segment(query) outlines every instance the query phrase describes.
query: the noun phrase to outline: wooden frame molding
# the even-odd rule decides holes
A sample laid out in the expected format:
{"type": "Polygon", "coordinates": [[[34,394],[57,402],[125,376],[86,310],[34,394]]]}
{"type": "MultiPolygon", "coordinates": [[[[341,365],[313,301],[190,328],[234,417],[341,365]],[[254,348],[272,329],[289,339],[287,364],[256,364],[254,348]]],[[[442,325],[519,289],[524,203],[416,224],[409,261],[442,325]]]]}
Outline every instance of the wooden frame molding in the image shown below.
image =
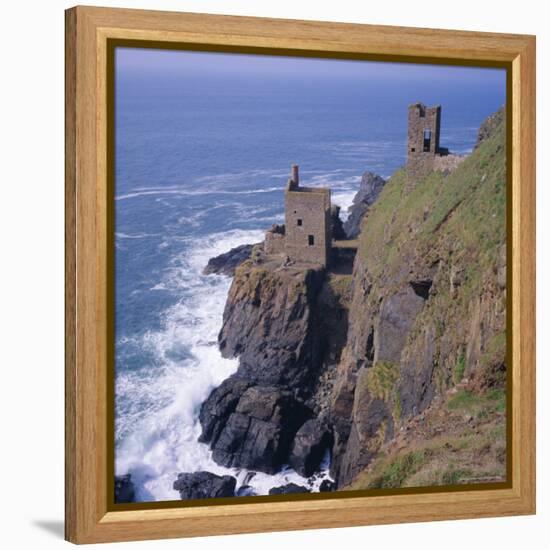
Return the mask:
{"type": "Polygon", "coordinates": [[[66,11],[66,539],[74,543],[88,543],[283,530],[527,514],[535,513],[535,38],[531,36],[334,23],[86,7],[76,7],[66,11]],[[162,42],[197,49],[275,53],[306,56],[498,66],[507,68],[512,100],[507,102],[510,124],[508,151],[512,170],[509,178],[511,205],[508,209],[508,259],[511,294],[511,397],[511,483],[505,488],[443,492],[418,491],[393,494],[229,504],[184,505],[179,507],[112,511],[108,501],[108,401],[111,397],[107,382],[109,310],[108,265],[108,210],[111,206],[108,195],[107,73],[108,41],[112,39],[162,42]]]}

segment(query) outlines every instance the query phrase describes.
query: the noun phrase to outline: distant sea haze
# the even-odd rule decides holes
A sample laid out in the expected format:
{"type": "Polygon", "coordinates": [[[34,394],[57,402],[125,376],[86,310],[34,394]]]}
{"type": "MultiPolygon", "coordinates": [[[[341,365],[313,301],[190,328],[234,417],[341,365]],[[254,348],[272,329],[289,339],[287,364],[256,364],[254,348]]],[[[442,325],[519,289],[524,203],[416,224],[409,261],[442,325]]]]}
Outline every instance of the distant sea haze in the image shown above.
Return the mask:
{"type": "MultiPolygon", "coordinates": [[[[208,446],[197,442],[201,429],[198,420],[199,407],[213,389],[237,369],[238,359],[222,359],[216,343],[230,280],[222,275],[201,275],[208,259],[240,244],[260,242],[270,224],[283,222],[283,191],[291,163],[298,163],[303,184],[331,187],[333,201],[345,209],[350,205],[365,169],[387,177],[404,164],[408,103],[442,104],[441,145],[460,155],[472,150],[481,121],[505,103],[505,75],[472,73],[472,77],[454,78],[450,67],[429,72],[430,78],[417,78],[408,66],[400,80],[400,66],[386,67],[379,78],[362,78],[360,62],[338,75],[334,61],[315,61],[315,74],[307,79],[290,59],[286,78],[284,58],[277,60],[272,72],[251,70],[262,65],[256,56],[238,56],[238,71],[230,72],[231,55],[178,53],[194,61],[184,70],[189,60],[170,52],[156,52],[158,63],[152,63],[148,53],[140,66],[139,51],[121,50],[116,55],[116,189],[115,194],[116,236],[116,473],[132,473],[139,500],[178,500],[179,494],[171,487],[178,473],[202,470],[236,475],[240,485],[248,472],[220,467],[213,462],[208,446]],[[171,64],[182,62],[179,71],[170,70],[171,64]]],[[[289,468],[274,476],[258,473],[248,482],[258,494],[267,494],[270,487],[292,481],[301,484],[308,483],[289,468]]],[[[325,457],[324,474],[313,482],[314,490],[328,473],[329,457],[325,457]]],[[[371,62],[364,71],[377,76],[371,62]]]]}

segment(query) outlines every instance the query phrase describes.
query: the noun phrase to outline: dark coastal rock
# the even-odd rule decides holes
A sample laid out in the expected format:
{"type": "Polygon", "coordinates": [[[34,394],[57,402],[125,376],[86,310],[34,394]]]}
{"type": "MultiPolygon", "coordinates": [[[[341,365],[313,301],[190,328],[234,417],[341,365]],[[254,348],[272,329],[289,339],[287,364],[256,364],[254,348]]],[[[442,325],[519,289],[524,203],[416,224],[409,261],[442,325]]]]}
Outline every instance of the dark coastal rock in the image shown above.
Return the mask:
{"type": "Polygon", "coordinates": [[[243,485],[248,485],[252,479],[256,476],[257,472],[251,471],[249,471],[245,476],[243,481],[243,485]]]}
{"type": "Polygon", "coordinates": [[[409,332],[416,317],[424,305],[425,299],[417,294],[410,285],[402,290],[389,296],[382,301],[374,333],[374,361],[385,361],[399,363],[402,350],[409,332]]]}
{"type": "MultiPolygon", "coordinates": [[[[340,489],[400,485],[407,482],[377,479],[370,468],[373,460],[384,460],[384,451],[406,434],[407,440],[437,437],[441,432],[428,430],[423,418],[441,418],[444,423],[448,413],[444,405],[451,388],[468,383],[468,391],[483,393],[485,389],[474,384],[497,370],[502,378],[495,378],[495,387],[504,388],[506,305],[502,276],[505,262],[499,251],[507,236],[503,224],[487,229],[495,248],[470,247],[466,239],[478,240],[477,228],[467,222],[473,218],[483,220],[494,219],[493,209],[505,195],[505,124],[503,111],[488,118],[480,128],[477,149],[450,173],[438,196],[438,204],[450,200],[442,211],[432,211],[429,198],[435,184],[427,181],[424,189],[415,188],[424,198],[407,196],[406,173],[396,172],[363,225],[354,266],[346,345],[333,387],[330,414],[335,440],[332,451],[331,473],[340,489]],[[389,191],[397,192],[405,189],[404,200],[397,209],[389,191]],[[423,211],[412,220],[408,209],[418,209],[418,204],[425,204],[423,211]],[[458,201],[457,197],[466,184],[469,190],[463,196],[473,201],[458,201]],[[467,279],[478,281],[473,292],[467,288],[467,279]],[[382,228],[376,237],[368,228],[382,228]],[[381,253],[390,248],[396,253],[392,256],[381,253]]],[[[497,216],[505,217],[503,207],[497,216]]],[[[472,469],[483,467],[476,463],[472,469]]]]}
{"type": "Polygon", "coordinates": [[[120,476],[115,476],[115,484],[114,491],[115,503],[131,503],[135,501],[135,488],[133,483],[131,480],[131,474],[127,474],[120,476]]]}
{"type": "Polygon", "coordinates": [[[321,482],[321,483],[319,487],[319,492],[331,492],[336,490],[336,484],[333,480],[326,479],[321,482]]]}
{"type": "Polygon", "coordinates": [[[225,253],[210,259],[203,271],[204,274],[221,274],[229,276],[234,276],[235,270],[241,263],[250,258],[250,257],[254,244],[246,244],[233,248],[225,253]]]}
{"type": "MultiPolygon", "coordinates": [[[[355,275],[365,280],[365,284],[356,288],[355,300],[352,305],[348,343],[353,355],[341,368],[334,388],[331,415],[335,437],[332,455],[331,472],[340,487],[350,483],[358,473],[366,467],[377,454],[381,445],[394,434],[395,396],[399,395],[399,407],[402,414],[411,401],[408,393],[414,393],[416,402],[420,400],[416,388],[432,375],[433,362],[426,358],[426,374],[418,372],[411,365],[411,378],[404,376],[402,356],[414,324],[427,302],[423,293],[417,294],[407,278],[408,273],[397,273],[392,283],[397,287],[385,296],[373,301],[369,300],[371,293],[379,290],[372,288],[364,265],[359,261],[355,275]],[[369,376],[371,381],[369,390],[369,376]]],[[[432,394],[426,394],[427,403],[432,394]]]]}
{"type": "Polygon", "coordinates": [[[285,485],[271,488],[269,491],[269,495],[290,494],[307,493],[311,492],[306,487],[298,485],[293,483],[290,483],[285,485]]]}
{"type": "Polygon", "coordinates": [[[289,465],[300,474],[305,477],[309,477],[318,469],[326,451],[332,444],[332,439],[331,434],[326,425],[317,419],[310,419],[302,425],[296,434],[292,446],[289,458],[289,465]]]}
{"type": "Polygon", "coordinates": [[[422,332],[401,356],[401,375],[398,387],[400,402],[401,415],[406,417],[422,413],[430,404],[436,392],[436,386],[433,378],[436,360],[436,330],[433,324],[428,324],[423,327],[422,332]]]}
{"type": "Polygon", "coordinates": [[[236,496],[256,496],[256,494],[252,487],[249,485],[243,485],[236,491],[236,496]]]}
{"type": "Polygon", "coordinates": [[[200,441],[208,443],[213,451],[213,459],[221,465],[253,469],[268,473],[276,473],[288,460],[289,452],[296,432],[313,414],[305,402],[312,390],[322,351],[317,313],[317,298],[324,279],[324,269],[320,267],[281,267],[280,263],[257,264],[250,260],[243,263],[237,270],[229,292],[219,338],[220,347],[223,357],[240,357],[239,371],[214,390],[202,405],[199,417],[203,430],[200,441]]]}
{"type": "MultiPolygon", "coordinates": [[[[293,397],[291,393],[275,387],[261,386],[251,386],[244,391],[234,407],[224,409],[228,416],[219,416],[213,415],[209,416],[210,423],[204,433],[208,433],[211,438],[202,440],[209,442],[213,452],[213,459],[219,464],[230,467],[235,466],[253,469],[272,474],[279,470],[286,460],[294,436],[301,424],[310,417],[311,413],[307,407],[293,397]]],[[[223,394],[212,394],[203,407],[207,407],[211,410],[222,410],[213,400],[223,394]]],[[[233,378],[226,381],[228,386],[243,388],[240,380],[233,378]]],[[[201,410],[201,419],[205,419],[206,415],[201,410]]]]}
{"type": "MultiPolygon", "coordinates": [[[[349,293],[346,281],[327,279],[324,269],[302,266],[282,266],[280,260],[255,263],[249,259],[237,269],[227,300],[222,328],[219,337],[221,352],[226,357],[240,357],[239,370],[215,389],[202,405],[199,417],[203,429],[200,441],[210,444],[215,462],[225,466],[253,468],[271,474],[290,461],[290,451],[294,447],[292,462],[298,471],[308,473],[316,470],[331,440],[327,428],[317,429],[315,423],[304,426],[294,445],[295,433],[312,417],[329,408],[329,390],[318,385],[321,367],[327,370],[324,362],[337,362],[346,340],[347,325],[346,302],[349,293]]],[[[325,377],[329,384],[332,378],[329,372],[325,377]]]]}
{"type": "Polygon", "coordinates": [[[340,218],[340,206],[333,204],[331,208],[330,214],[331,220],[331,226],[332,238],[337,240],[341,240],[346,238],[346,232],[345,232],[342,220],[340,218]]]}
{"type": "Polygon", "coordinates": [[[260,385],[272,385],[295,389],[306,394],[314,380],[313,375],[319,364],[320,352],[316,313],[316,298],[323,282],[325,273],[323,267],[293,267],[279,269],[280,265],[256,265],[251,261],[247,261],[238,268],[230,289],[223,316],[223,324],[218,338],[221,352],[224,357],[240,357],[239,377],[260,385]]]}
{"type": "Polygon", "coordinates": [[[339,457],[337,464],[338,470],[338,485],[344,485],[348,483],[365,467],[369,464],[378,450],[378,446],[393,437],[394,431],[394,423],[391,409],[384,396],[372,393],[372,385],[369,389],[368,379],[370,367],[361,369],[357,377],[354,405],[351,417],[352,421],[350,433],[345,450],[339,457]]]}
{"type": "Polygon", "coordinates": [[[357,238],[361,230],[361,222],[368,209],[376,200],[386,182],[381,176],[368,171],[363,174],[361,181],[360,187],[353,200],[352,204],[348,210],[349,216],[343,226],[347,238],[352,239],[357,238]]]}
{"type": "Polygon", "coordinates": [[[244,393],[252,384],[252,382],[233,376],[223,381],[221,385],[214,389],[206,401],[202,404],[199,415],[199,419],[202,427],[202,432],[199,438],[200,442],[211,442],[215,443],[218,439],[221,431],[231,415],[235,410],[239,401],[244,393]]]}
{"type": "Polygon", "coordinates": [[[221,497],[231,497],[235,495],[236,478],[229,476],[219,476],[210,472],[202,471],[191,473],[180,473],[177,478],[172,487],[179,492],[181,500],[192,499],[216,498],[221,497]]]}

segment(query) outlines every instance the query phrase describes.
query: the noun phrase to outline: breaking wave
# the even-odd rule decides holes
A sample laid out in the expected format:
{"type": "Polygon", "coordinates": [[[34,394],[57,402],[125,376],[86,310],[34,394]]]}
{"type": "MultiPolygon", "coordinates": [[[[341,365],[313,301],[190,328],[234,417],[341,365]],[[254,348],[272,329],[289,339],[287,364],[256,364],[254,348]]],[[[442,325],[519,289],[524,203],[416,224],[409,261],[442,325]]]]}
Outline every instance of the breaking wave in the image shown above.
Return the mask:
{"type": "MultiPolygon", "coordinates": [[[[197,442],[202,429],[198,417],[201,404],[215,387],[237,370],[239,360],[222,358],[218,348],[217,339],[230,281],[228,277],[217,275],[203,275],[202,270],[210,258],[241,244],[257,242],[263,238],[263,231],[232,230],[227,232],[209,235],[196,244],[190,242],[186,251],[174,259],[155,289],[173,290],[184,297],[164,312],[160,330],[147,332],[133,343],[155,359],[151,367],[135,371],[117,368],[116,391],[116,437],[115,468],[117,474],[131,473],[136,486],[137,499],[142,501],[179,499],[179,495],[172,487],[178,473],[205,470],[218,474],[229,474],[237,477],[237,487],[243,484],[249,472],[245,469],[225,468],[216,464],[207,445],[197,442]]],[[[292,482],[310,486],[314,491],[328,474],[328,470],[314,480],[306,480],[291,469],[286,468],[273,476],[257,472],[247,483],[259,494],[267,494],[271,487],[292,482]]],[[[329,468],[327,456],[325,468],[329,468]]]]}

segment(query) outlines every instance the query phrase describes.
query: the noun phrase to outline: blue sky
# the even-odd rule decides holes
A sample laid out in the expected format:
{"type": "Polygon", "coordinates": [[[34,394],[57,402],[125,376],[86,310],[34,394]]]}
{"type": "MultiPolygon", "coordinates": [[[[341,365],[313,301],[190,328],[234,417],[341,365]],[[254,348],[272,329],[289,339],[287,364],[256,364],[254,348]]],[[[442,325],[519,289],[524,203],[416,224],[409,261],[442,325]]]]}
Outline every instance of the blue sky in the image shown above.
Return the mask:
{"type": "Polygon", "coordinates": [[[485,82],[489,85],[505,85],[506,78],[504,69],[447,66],[418,64],[321,59],[240,54],[234,54],[129,48],[117,48],[116,53],[117,74],[126,76],[155,75],[173,77],[184,76],[220,76],[225,74],[246,79],[255,77],[268,78],[283,78],[291,80],[304,80],[331,77],[342,79],[356,79],[374,81],[416,82],[420,81],[445,79],[464,83],[485,82]]]}

